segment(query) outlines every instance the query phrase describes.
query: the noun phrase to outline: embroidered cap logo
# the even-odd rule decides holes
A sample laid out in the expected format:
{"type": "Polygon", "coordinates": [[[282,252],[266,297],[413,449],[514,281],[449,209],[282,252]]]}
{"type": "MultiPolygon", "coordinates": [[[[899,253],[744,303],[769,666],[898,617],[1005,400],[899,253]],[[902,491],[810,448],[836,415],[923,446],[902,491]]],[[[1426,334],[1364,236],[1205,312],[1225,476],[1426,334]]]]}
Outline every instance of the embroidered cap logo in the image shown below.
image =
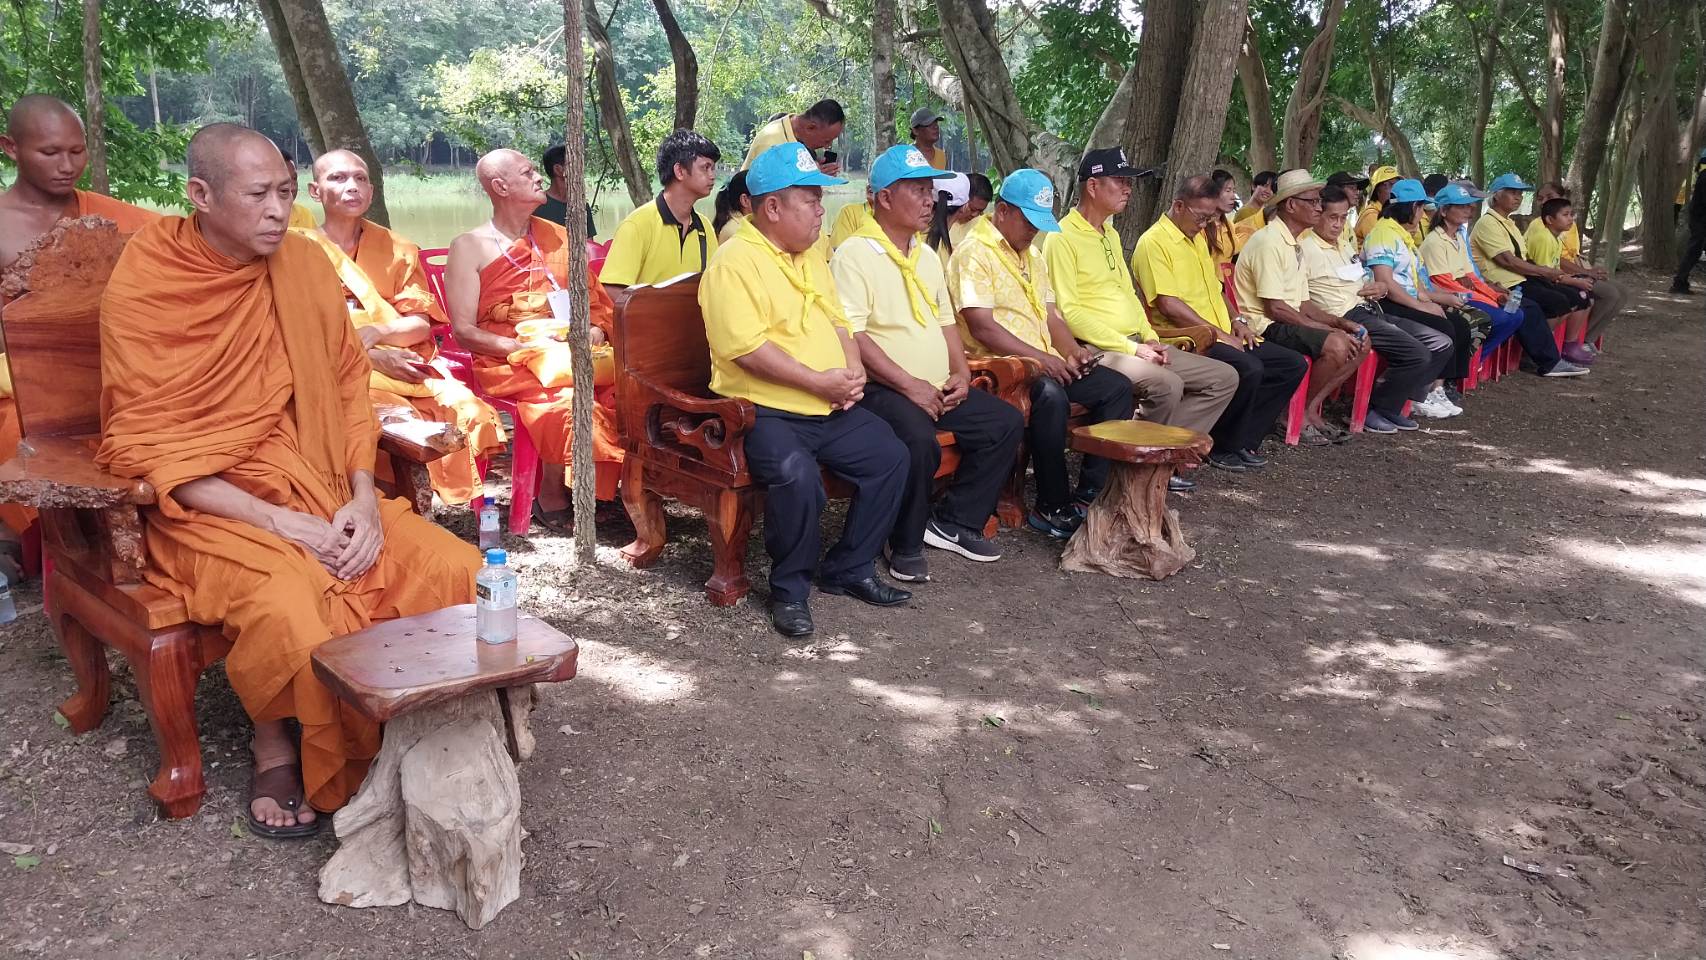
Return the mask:
{"type": "Polygon", "coordinates": [[[802,147],[797,151],[796,162],[796,168],[802,172],[812,172],[818,169],[817,164],[808,150],[802,147]]]}
{"type": "Polygon", "coordinates": [[[916,149],[910,149],[905,156],[905,161],[908,168],[922,168],[928,166],[928,161],[921,152],[916,149]]]}

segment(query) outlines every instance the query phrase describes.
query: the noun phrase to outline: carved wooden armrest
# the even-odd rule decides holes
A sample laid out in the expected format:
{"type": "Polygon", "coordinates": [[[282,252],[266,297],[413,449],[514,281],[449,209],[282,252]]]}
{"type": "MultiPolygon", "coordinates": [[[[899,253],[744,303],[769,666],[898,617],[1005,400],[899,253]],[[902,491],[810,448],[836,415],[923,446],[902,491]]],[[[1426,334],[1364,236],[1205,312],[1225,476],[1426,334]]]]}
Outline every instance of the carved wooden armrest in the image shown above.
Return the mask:
{"type": "Polygon", "coordinates": [[[379,445],[381,451],[406,463],[427,464],[463,449],[466,445],[466,438],[454,424],[407,418],[382,423],[379,445]]]}
{"type": "Polygon", "coordinates": [[[1165,343],[1200,355],[1205,353],[1217,342],[1218,337],[1214,328],[1205,324],[1183,327],[1170,324],[1163,321],[1152,324],[1158,336],[1165,343]]]}
{"type": "Polygon", "coordinates": [[[973,387],[984,390],[1023,410],[1028,406],[1030,386],[1042,368],[1034,361],[1026,362],[1023,358],[1008,356],[967,359],[973,387]]]}
{"type": "Polygon", "coordinates": [[[646,442],[651,446],[683,452],[728,475],[731,481],[745,477],[746,471],[743,439],[756,423],[756,405],[744,398],[698,397],[636,376],[630,379],[639,389],[639,400],[646,411],[646,442]]]}
{"type": "Polygon", "coordinates": [[[90,509],[151,505],[157,500],[154,488],[144,480],[121,478],[95,465],[93,451],[85,440],[71,437],[28,438],[21,442],[16,456],[0,466],[0,501],[24,504],[41,509],[85,508],[90,509]]]}

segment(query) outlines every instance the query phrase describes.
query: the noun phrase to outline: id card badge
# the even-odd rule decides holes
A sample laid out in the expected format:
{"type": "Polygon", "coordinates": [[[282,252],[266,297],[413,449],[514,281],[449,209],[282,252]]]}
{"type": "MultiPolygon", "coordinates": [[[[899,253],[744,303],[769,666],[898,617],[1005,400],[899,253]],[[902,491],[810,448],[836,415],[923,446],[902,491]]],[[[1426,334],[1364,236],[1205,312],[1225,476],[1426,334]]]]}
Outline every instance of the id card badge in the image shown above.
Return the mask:
{"type": "Polygon", "coordinates": [[[1360,265],[1352,263],[1344,265],[1336,268],[1337,278],[1343,281],[1352,282],[1363,280],[1363,271],[1360,265]]]}
{"type": "Polygon", "coordinates": [[[570,290],[558,288],[549,292],[546,297],[547,303],[555,319],[566,328],[570,324],[572,315],[572,304],[570,290]]]}

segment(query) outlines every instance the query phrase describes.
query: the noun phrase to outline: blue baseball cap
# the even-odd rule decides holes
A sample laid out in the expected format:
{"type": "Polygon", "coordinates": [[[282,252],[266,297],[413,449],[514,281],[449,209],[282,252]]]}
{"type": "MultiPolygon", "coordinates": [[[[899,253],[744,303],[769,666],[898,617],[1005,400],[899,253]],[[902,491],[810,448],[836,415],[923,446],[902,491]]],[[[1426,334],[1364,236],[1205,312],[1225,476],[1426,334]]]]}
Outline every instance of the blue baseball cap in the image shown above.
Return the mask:
{"type": "Polygon", "coordinates": [[[1405,178],[1395,182],[1389,194],[1389,202],[1395,203],[1418,202],[1428,202],[1429,198],[1425,188],[1420,181],[1412,178],[1405,178]]]}
{"type": "Polygon", "coordinates": [[[1496,193],[1502,190],[1515,190],[1527,192],[1535,190],[1534,186],[1524,182],[1519,176],[1513,173],[1505,173],[1494,179],[1487,189],[1489,193],[1496,193]]]}
{"type": "Polygon", "coordinates": [[[999,199],[1021,209],[1030,223],[1040,231],[1052,233],[1061,229],[1053,211],[1054,189],[1050,180],[1041,171],[1031,168],[1022,168],[1012,172],[1003,181],[999,194],[999,199]]]}
{"type": "Polygon", "coordinates": [[[755,198],[783,189],[796,186],[831,186],[845,184],[846,180],[828,176],[820,171],[816,160],[805,146],[797,142],[787,142],[767,149],[754,160],[747,173],[747,188],[749,195],[755,198]]]}
{"type": "Polygon", "coordinates": [[[1475,205],[1481,202],[1480,198],[1474,197],[1465,188],[1454,183],[1441,188],[1434,196],[1434,202],[1438,207],[1467,205],[1475,205]]]}
{"type": "Polygon", "coordinates": [[[953,177],[952,172],[933,168],[920,150],[909,144],[900,144],[892,147],[882,153],[872,164],[867,188],[873,194],[890,186],[898,180],[907,179],[930,179],[953,177]]]}

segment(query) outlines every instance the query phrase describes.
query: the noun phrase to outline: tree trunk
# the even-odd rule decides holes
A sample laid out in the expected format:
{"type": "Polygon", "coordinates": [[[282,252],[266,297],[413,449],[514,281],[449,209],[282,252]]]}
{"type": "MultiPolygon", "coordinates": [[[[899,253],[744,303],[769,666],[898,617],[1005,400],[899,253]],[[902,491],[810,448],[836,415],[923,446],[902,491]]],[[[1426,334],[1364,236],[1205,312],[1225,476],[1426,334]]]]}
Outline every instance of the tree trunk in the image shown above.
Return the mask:
{"type": "Polygon", "coordinates": [[[1542,184],[1562,179],[1563,128],[1565,108],[1566,24],[1561,0],[1544,0],[1544,10],[1547,38],[1547,48],[1545,65],[1546,87],[1546,99],[1540,119],[1540,143],[1539,176],[1542,184]]]}
{"type": "Polygon", "coordinates": [[[278,0],[256,0],[277,54],[284,79],[297,113],[300,128],[312,151],[317,155],[326,151],[320,128],[288,27],[278,0]]]}
{"type": "Polygon", "coordinates": [[[1238,71],[1249,118],[1250,136],[1249,163],[1255,171],[1275,169],[1278,162],[1271,90],[1259,40],[1253,25],[1246,21],[1244,41],[1238,61],[1238,71]]]}
{"type": "Polygon", "coordinates": [[[154,57],[153,47],[149,47],[148,51],[149,69],[149,92],[152,111],[153,130],[158,131],[162,124],[158,87],[158,72],[154,57]]]}
{"type": "MultiPolygon", "coordinates": [[[[1247,0],[1205,0],[1192,40],[1164,175],[1161,196],[1172,196],[1182,181],[1193,174],[1206,172],[1218,156],[1230,95],[1248,9],[1247,0]]],[[[1330,4],[1342,6],[1342,0],[1329,0],[1330,4]]]]}
{"type": "MultiPolygon", "coordinates": [[[[651,177],[636,150],[627,113],[622,102],[613,47],[603,19],[596,6],[596,0],[584,0],[584,29],[594,51],[594,69],[597,86],[597,104],[601,126],[609,137],[616,163],[634,207],[643,206],[651,197],[651,177]]],[[[566,143],[576,145],[583,141],[585,132],[577,129],[566,143]]],[[[575,163],[584,170],[584,156],[575,163]]],[[[577,53],[573,59],[582,62],[585,58],[577,53]]]]}
{"type": "MultiPolygon", "coordinates": [[[[586,206],[584,156],[585,122],[583,8],[579,0],[562,0],[566,59],[566,128],[564,166],[566,185],[566,205],[571,214],[565,218],[569,245],[568,286],[571,308],[569,339],[575,388],[572,398],[573,439],[570,461],[577,466],[571,479],[576,564],[589,569],[596,559],[596,476],[593,444],[594,368],[590,354],[588,264],[584,218],[578,214],[586,206]]],[[[605,33],[590,0],[584,2],[599,35],[605,33]]]]}
{"type": "Polygon", "coordinates": [[[1487,129],[1490,123],[1493,101],[1496,46],[1493,38],[1477,36],[1478,81],[1475,120],[1471,135],[1470,177],[1477,184],[1486,184],[1485,144],[1487,129]]]}
{"type": "Polygon", "coordinates": [[[993,161],[1000,170],[1009,171],[1029,164],[1032,156],[1031,129],[1020,104],[986,0],[937,0],[943,40],[963,92],[967,111],[976,116],[989,144],[993,161]]]}
{"type": "Polygon", "coordinates": [[[896,11],[896,0],[873,0],[871,41],[872,45],[871,71],[873,87],[872,94],[873,150],[879,154],[894,144],[896,139],[896,95],[894,70],[896,11]]]}
{"type": "Polygon", "coordinates": [[[1296,82],[1288,99],[1283,125],[1283,165],[1288,169],[1311,167],[1320,140],[1320,127],[1331,70],[1336,32],[1345,7],[1345,0],[1328,0],[1313,39],[1303,53],[1296,82]]]}
{"type": "Polygon", "coordinates": [[[679,25],[668,0],[653,0],[658,18],[669,42],[674,69],[675,89],[675,129],[690,129],[695,125],[698,102],[698,62],[691,43],[679,25]]]}
{"type": "MultiPolygon", "coordinates": [[[[1134,165],[1155,166],[1166,162],[1178,114],[1185,70],[1179,69],[1178,53],[1190,48],[1198,10],[1194,0],[1146,0],[1133,89],[1143,91],[1142,96],[1133,96],[1123,143],[1134,165]]],[[[1161,177],[1138,179],[1126,211],[1115,220],[1126,249],[1134,245],[1138,236],[1154,222],[1159,209],[1166,207],[1158,198],[1171,198],[1172,191],[1161,193],[1161,177]]]]}
{"type": "Polygon", "coordinates": [[[1607,0],[1596,55],[1593,75],[1571,160],[1564,180],[1579,204],[1588,205],[1606,155],[1609,136],[1616,120],[1620,96],[1628,82],[1633,60],[1628,37],[1628,0],[1607,0]]]}
{"type": "Polygon", "coordinates": [[[101,13],[100,0],[82,0],[83,20],[82,31],[83,79],[86,114],[86,130],[91,188],[96,193],[107,194],[110,190],[107,160],[107,149],[104,118],[105,104],[102,88],[100,45],[101,41],[101,13]]]}
{"type": "Polygon", "coordinates": [[[345,70],[321,0],[262,0],[263,10],[268,3],[276,4],[283,31],[272,35],[283,65],[286,61],[286,45],[299,72],[309,109],[304,110],[302,101],[297,102],[299,117],[316,121],[309,139],[317,153],[344,148],[357,153],[367,164],[375,196],[368,216],[381,225],[389,224],[383,189],[383,168],[371,142],[357,108],[349,78],[345,70]]]}
{"type": "Polygon", "coordinates": [[[1643,150],[1638,169],[1642,203],[1641,234],[1643,261],[1649,270],[1669,270],[1677,259],[1676,223],[1672,207],[1674,196],[1686,168],[1686,159],[1678,156],[1681,127],[1675,104],[1676,79],[1682,30],[1676,28],[1687,20],[1689,0],[1637,0],[1639,47],[1643,90],[1641,127],[1635,135],[1643,150]]]}
{"type": "Polygon", "coordinates": [[[1617,133],[1613,140],[1615,154],[1608,164],[1607,183],[1600,222],[1595,238],[1595,256],[1600,266],[1609,271],[1615,271],[1621,256],[1622,236],[1632,188],[1642,147],[1634,134],[1639,127],[1642,96],[1637,85],[1623,98],[1625,102],[1615,128],[1617,133]]]}
{"type": "Polygon", "coordinates": [[[1412,146],[1404,132],[1384,114],[1379,115],[1341,97],[1333,96],[1345,115],[1386,139],[1394,154],[1394,163],[1403,177],[1420,178],[1420,169],[1412,146]]]}

